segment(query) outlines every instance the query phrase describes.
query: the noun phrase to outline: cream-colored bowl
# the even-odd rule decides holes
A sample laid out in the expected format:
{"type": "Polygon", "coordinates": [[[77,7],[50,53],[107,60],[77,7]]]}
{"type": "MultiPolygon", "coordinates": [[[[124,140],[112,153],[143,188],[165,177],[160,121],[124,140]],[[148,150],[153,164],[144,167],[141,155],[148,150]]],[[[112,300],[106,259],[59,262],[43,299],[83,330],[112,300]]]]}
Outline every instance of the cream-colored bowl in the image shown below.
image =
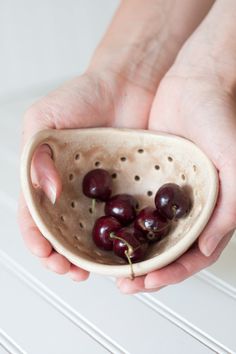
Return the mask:
{"type": "Polygon", "coordinates": [[[151,246],[144,260],[133,265],[134,276],[142,275],[171,263],[181,255],[192,245],[206,225],[213,211],[216,202],[218,191],[218,176],[215,168],[211,162],[201,150],[191,142],[182,138],[150,131],[138,130],[103,128],[94,128],[75,130],[48,130],[40,132],[29,141],[23,151],[21,167],[21,179],[24,196],[31,214],[40,231],[51,243],[56,251],[62,254],[74,264],[89,271],[111,276],[130,276],[130,266],[111,252],[98,249],[94,244],[91,237],[91,232],[95,219],[103,214],[104,203],[97,203],[96,215],[91,213],[91,200],[84,196],[82,192],[82,179],[89,170],[100,167],[109,171],[113,177],[113,194],[122,193],[128,193],[134,195],[139,203],[139,208],[146,206],[154,206],[154,199],[155,193],[160,186],[168,182],[174,182],[188,189],[192,200],[192,208],[188,216],[175,223],[169,235],[161,241],[151,246]],[[63,188],[61,196],[53,206],[41,190],[35,189],[32,185],[30,175],[30,169],[32,157],[35,150],[40,144],[48,144],[52,149],[54,161],[62,180],[63,188]]]}

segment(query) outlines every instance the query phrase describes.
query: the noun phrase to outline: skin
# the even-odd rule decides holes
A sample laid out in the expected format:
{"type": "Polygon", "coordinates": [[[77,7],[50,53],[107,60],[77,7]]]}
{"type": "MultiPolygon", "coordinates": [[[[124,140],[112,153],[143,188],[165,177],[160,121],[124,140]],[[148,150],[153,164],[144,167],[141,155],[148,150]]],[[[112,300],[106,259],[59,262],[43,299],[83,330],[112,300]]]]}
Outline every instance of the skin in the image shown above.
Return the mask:
{"type": "Polygon", "coordinates": [[[218,170],[220,182],[220,192],[216,208],[210,221],[194,246],[179,259],[163,269],[152,272],[145,276],[137,278],[132,282],[128,279],[122,279],[118,281],[119,288],[126,293],[134,293],[148,289],[156,291],[161,287],[182,281],[204,268],[208,267],[216,261],[229,241],[236,226],[236,197],[232,191],[236,190],[236,145],[235,141],[236,131],[236,106],[235,101],[236,67],[236,46],[233,40],[236,15],[231,13],[233,5],[236,10],[236,5],[233,1],[219,2],[212,8],[210,13],[181,49],[175,62],[164,77],[158,88],[151,110],[148,128],[182,136],[191,140],[201,147],[213,162],[218,170]],[[227,12],[219,26],[218,19],[223,10],[227,12]]]}
{"type": "MultiPolygon", "coordinates": [[[[235,205],[236,201],[232,191],[236,189],[235,181],[236,153],[234,152],[236,127],[234,102],[236,62],[234,55],[236,51],[233,35],[236,23],[232,9],[236,4],[231,0],[219,1],[210,9],[213,1],[181,1],[181,8],[179,2],[151,0],[148,9],[142,0],[131,0],[121,4],[105,36],[96,51],[86,73],[63,86],[38,102],[26,112],[23,129],[23,145],[37,131],[47,128],[55,129],[106,126],[153,129],[175,134],[188,138],[200,146],[215,164],[219,172],[220,184],[220,195],[213,217],[195,245],[175,262],[168,266],[131,281],[127,279],[118,279],[117,284],[123,293],[135,293],[141,291],[156,291],[163,287],[183,280],[216,261],[229,240],[236,225],[235,205]],[[219,25],[218,19],[221,13],[225,13],[219,25]]],[[[74,280],[79,281],[87,279],[89,273],[71,264],[65,257],[56,253],[35,226],[22,196],[19,205],[19,223],[25,243],[34,254],[40,258],[45,266],[55,272],[62,274],[68,273],[74,280]]],[[[35,155],[32,168],[32,179],[35,184],[42,188],[52,202],[59,197],[61,190],[61,182],[52,162],[49,148],[43,145],[35,155]]]]}

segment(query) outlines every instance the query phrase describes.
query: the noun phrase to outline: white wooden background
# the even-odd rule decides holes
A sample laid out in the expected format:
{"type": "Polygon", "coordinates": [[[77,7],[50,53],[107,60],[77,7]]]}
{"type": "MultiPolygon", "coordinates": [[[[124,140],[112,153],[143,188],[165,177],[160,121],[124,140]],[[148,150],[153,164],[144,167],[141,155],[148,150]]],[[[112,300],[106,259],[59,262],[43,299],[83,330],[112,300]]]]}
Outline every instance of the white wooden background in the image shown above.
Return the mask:
{"type": "Polygon", "coordinates": [[[102,34],[119,0],[0,0],[0,179],[0,353],[55,354],[70,354],[79,353],[86,354],[115,353],[148,354],[157,353],[164,354],[236,353],[236,239],[232,240],[220,259],[215,265],[181,284],[166,288],[159,292],[130,296],[120,294],[112,279],[94,275],[86,282],[79,284],[72,281],[67,276],[59,276],[44,269],[36,258],[27,251],[22,241],[16,221],[17,198],[19,191],[19,142],[21,118],[26,108],[36,99],[64,80],[83,71],[95,46],[102,34]]]}

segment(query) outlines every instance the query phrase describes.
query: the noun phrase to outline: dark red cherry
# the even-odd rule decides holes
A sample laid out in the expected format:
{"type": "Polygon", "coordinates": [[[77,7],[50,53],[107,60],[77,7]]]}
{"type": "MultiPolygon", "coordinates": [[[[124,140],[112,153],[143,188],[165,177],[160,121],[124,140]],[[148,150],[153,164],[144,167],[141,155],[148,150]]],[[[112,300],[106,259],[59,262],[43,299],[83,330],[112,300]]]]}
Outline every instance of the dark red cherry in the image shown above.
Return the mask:
{"type": "Polygon", "coordinates": [[[160,214],[155,208],[150,207],[146,207],[140,211],[135,220],[134,225],[135,228],[141,231],[145,234],[148,241],[151,242],[155,242],[166,236],[168,233],[170,228],[170,224],[168,220],[161,215],[160,214]]]}
{"type": "Polygon", "coordinates": [[[122,227],[118,220],[111,216],[103,216],[96,220],[92,232],[93,240],[97,247],[98,247],[105,250],[112,250],[113,248],[113,239],[109,238],[111,233],[116,231],[122,227]]]}
{"type": "Polygon", "coordinates": [[[169,219],[177,218],[177,219],[182,217],[186,215],[189,211],[191,206],[191,201],[189,196],[183,188],[176,184],[172,183],[167,183],[162,186],[157,192],[155,198],[155,204],[158,211],[164,216],[169,219]]]}
{"type": "Polygon", "coordinates": [[[142,261],[147,250],[148,245],[144,237],[140,231],[135,229],[131,227],[125,227],[113,233],[114,240],[113,241],[113,250],[116,255],[124,259],[128,262],[128,257],[132,263],[142,261]]]}
{"type": "Polygon", "coordinates": [[[111,187],[112,183],[112,179],[110,175],[107,170],[101,169],[96,169],[89,171],[84,177],[82,185],[83,191],[83,192],[87,197],[102,201],[104,201],[108,200],[110,196],[112,191],[111,187]]]}
{"type": "Polygon", "coordinates": [[[136,208],[137,202],[134,197],[128,194],[119,194],[112,197],[106,202],[105,207],[105,213],[106,215],[110,215],[115,217],[124,225],[126,225],[130,223],[135,219],[136,215],[136,208]]]}

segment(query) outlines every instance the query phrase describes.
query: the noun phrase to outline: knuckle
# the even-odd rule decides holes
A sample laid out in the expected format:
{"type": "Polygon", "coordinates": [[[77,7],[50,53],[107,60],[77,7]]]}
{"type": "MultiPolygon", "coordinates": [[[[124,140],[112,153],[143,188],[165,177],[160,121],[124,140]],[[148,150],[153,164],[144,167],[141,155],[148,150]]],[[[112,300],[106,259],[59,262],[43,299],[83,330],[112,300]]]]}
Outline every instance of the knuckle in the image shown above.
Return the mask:
{"type": "Polygon", "coordinates": [[[44,97],[44,98],[32,104],[25,112],[23,118],[23,120],[25,124],[29,124],[32,120],[44,121],[45,123],[49,122],[53,120],[55,115],[55,108],[54,106],[47,97],[44,97]]]}
{"type": "Polygon", "coordinates": [[[29,123],[27,122],[31,120],[36,117],[37,117],[40,112],[39,108],[37,103],[36,103],[32,105],[25,111],[23,119],[24,123],[29,123]]]}
{"type": "Polygon", "coordinates": [[[33,104],[26,109],[24,116],[26,119],[32,116],[32,114],[33,116],[36,110],[36,106],[37,107],[35,103],[33,104]]]}

